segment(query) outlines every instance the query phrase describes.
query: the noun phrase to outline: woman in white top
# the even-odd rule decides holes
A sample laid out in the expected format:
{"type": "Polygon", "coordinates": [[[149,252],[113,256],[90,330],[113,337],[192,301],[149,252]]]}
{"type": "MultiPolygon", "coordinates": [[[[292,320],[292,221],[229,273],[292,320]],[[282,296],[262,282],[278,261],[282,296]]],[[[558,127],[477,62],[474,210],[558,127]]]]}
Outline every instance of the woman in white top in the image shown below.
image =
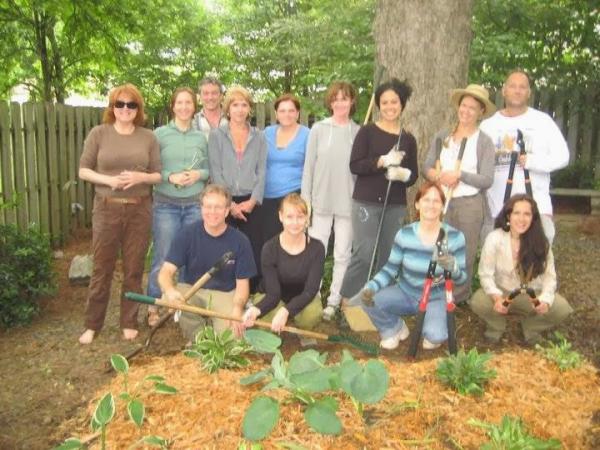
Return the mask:
{"type": "Polygon", "coordinates": [[[521,324],[526,344],[534,344],[540,340],[541,332],[558,324],[572,312],[572,308],[565,299],[556,292],[557,283],[552,250],[542,228],[540,215],[536,202],[526,194],[517,194],[509,199],[497,217],[495,223],[495,229],[486,238],[479,263],[479,275],[482,288],[476,292],[470,302],[471,309],[487,324],[485,336],[488,341],[498,342],[504,333],[506,326],[506,315],[510,312],[524,316],[521,324]],[[527,293],[521,292],[513,298],[512,292],[523,287],[532,289],[537,299],[531,299],[527,293]]]}
{"type": "Polygon", "coordinates": [[[490,102],[487,90],[480,85],[472,84],[463,89],[456,89],[451,92],[450,101],[457,109],[458,122],[452,131],[444,130],[437,133],[432,143],[424,165],[424,172],[427,179],[442,184],[448,203],[445,221],[465,234],[467,249],[467,282],[455,290],[456,303],[463,303],[469,298],[474,264],[486,210],[485,190],[492,185],[494,173],[494,146],[490,138],[478,128],[480,121],[494,113],[496,107],[490,102]],[[467,139],[461,161],[458,160],[462,139],[467,139]]]}
{"type": "Polygon", "coordinates": [[[325,104],[332,116],[314,124],[309,135],[302,181],[301,196],[312,206],[312,218],[309,235],[321,241],[327,250],[330,235],[333,226],[335,237],[333,253],[334,261],[331,285],[326,307],[323,312],[323,318],[329,320],[334,316],[340,304],[341,298],[340,291],[346,270],[350,261],[353,235],[351,218],[352,204],[352,193],[354,189],[354,176],[350,173],[349,164],[353,141],[360,127],[351,119],[356,107],[356,90],[349,82],[338,81],[331,84],[325,96],[325,104]]]}

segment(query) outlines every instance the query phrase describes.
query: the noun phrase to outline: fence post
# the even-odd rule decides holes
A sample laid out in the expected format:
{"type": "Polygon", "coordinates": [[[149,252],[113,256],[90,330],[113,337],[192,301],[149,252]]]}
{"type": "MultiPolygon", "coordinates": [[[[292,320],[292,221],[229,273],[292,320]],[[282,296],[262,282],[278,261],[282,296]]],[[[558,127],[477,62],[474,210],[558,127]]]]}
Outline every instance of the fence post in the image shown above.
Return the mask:
{"type": "Polygon", "coordinates": [[[13,139],[13,154],[15,181],[14,180],[15,191],[18,197],[17,214],[17,225],[22,229],[26,228],[28,223],[27,210],[27,197],[23,195],[26,193],[25,174],[25,167],[24,150],[23,133],[21,107],[19,103],[11,102],[11,108],[13,139]]]}
{"type": "MultiPolygon", "coordinates": [[[[0,198],[0,202],[9,204],[13,201],[15,192],[13,188],[14,170],[13,163],[11,141],[11,134],[9,108],[7,103],[2,101],[0,104],[0,162],[1,166],[0,175],[1,189],[3,198],[0,198]]],[[[16,212],[14,207],[10,206],[6,208],[0,208],[0,222],[9,224],[16,222],[16,212]]]]}
{"type": "MultiPolygon", "coordinates": [[[[46,233],[50,232],[50,212],[49,201],[50,203],[48,169],[49,164],[48,151],[48,141],[45,104],[41,102],[36,104],[37,133],[36,134],[38,147],[37,150],[37,162],[39,185],[39,202],[40,228],[46,233]]],[[[48,126],[48,135],[50,132],[50,126],[48,126]]]]}
{"type": "Polygon", "coordinates": [[[57,142],[58,136],[58,126],[55,106],[51,103],[45,103],[45,107],[47,122],[47,131],[48,176],[50,216],[50,229],[53,240],[53,244],[58,244],[61,240],[60,217],[61,206],[59,190],[59,160],[60,156],[57,142]]]}

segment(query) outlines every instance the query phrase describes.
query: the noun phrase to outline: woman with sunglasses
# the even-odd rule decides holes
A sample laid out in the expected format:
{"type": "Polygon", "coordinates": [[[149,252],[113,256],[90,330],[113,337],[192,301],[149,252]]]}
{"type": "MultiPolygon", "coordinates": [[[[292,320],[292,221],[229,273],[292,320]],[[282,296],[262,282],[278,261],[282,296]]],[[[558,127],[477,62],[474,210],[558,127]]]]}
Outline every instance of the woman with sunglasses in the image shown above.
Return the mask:
{"type": "MultiPolygon", "coordinates": [[[[174,116],[170,123],[155,130],[155,134],[159,141],[162,166],[162,182],[155,186],[153,204],[153,257],[147,292],[149,296],[156,298],[162,296],[157,278],[161,267],[175,237],[185,225],[198,221],[201,217],[199,201],[199,196],[204,187],[209,175],[208,168],[208,144],[203,132],[192,126],[192,121],[196,108],[196,97],[194,91],[186,87],[175,89],[171,98],[170,109],[174,116]]],[[[155,326],[160,320],[157,306],[148,306],[148,325],[155,326]]]]}
{"type": "MultiPolygon", "coordinates": [[[[93,128],[85,140],[79,168],[79,178],[94,184],[95,192],[92,220],[94,267],[90,283],[85,316],[85,330],[78,340],[82,344],[90,344],[103,325],[110,294],[114,269],[119,252],[122,258],[123,276],[122,293],[129,291],[141,293],[144,262],[150,238],[152,215],[151,185],[161,182],[161,166],[159,148],[155,135],[144,127],[144,102],[139,90],[131,83],[114,88],[109,94],[109,104],[104,113],[103,123],[93,128]]],[[[121,297],[120,324],[124,339],[131,340],[138,336],[137,323],[138,304],[121,297]]]]}
{"type": "MultiPolygon", "coordinates": [[[[262,231],[258,215],[258,209],[263,200],[265,184],[267,145],[263,132],[249,124],[253,102],[250,94],[244,87],[234,86],[229,89],[225,95],[223,107],[229,122],[216,129],[212,130],[209,136],[209,168],[212,181],[225,187],[232,193],[232,201],[228,218],[228,223],[241,231],[249,238],[257,267],[260,267],[260,254],[262,247],[262,231]]],[[[251,291],[255,291],[258,279],[254,278],[251,283],[251,291]]]]}

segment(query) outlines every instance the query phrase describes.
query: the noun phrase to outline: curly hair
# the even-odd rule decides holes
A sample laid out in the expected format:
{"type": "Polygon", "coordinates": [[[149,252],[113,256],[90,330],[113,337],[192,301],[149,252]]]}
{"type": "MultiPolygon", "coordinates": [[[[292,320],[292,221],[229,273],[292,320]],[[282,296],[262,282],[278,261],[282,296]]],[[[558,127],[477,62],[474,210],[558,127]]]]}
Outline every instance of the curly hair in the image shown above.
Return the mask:
{"type": "Polygon", "coordinates": [[[401,81],[396,78],[393,78],[388,81],[383,83],[378,86],[375,92],[375,101],[378,108],[380,107],[380,99],[383,93],[389,90],[391,90],[397,94],[400,100],[402,108],[403,110],[406,106],[406,103],[410,97],[412,93],[412,89],[406,80],[401,81]]]}

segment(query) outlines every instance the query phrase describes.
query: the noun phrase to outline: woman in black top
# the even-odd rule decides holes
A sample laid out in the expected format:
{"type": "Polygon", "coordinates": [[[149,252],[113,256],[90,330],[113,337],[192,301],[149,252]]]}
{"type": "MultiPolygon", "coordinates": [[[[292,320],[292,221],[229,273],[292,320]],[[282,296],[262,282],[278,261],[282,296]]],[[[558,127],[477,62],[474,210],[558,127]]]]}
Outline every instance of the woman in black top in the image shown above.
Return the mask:
{"type": "Polygon", "coordinates": [[[368,280],[368,273],[384,202],[388,184],[388,179],[392,181],[382,229],[377,248],[377,260],[373,273],[377,273],[387,260],[397,231],[402,225],[406,211],[406,188],[415,183],[418,175],[417,146],[414,136],[402,128],[400,118],[412,91],[406,82],[393,79],[378,86],[375,95],[375,101],[380,113],[379,118],[376,122],[365,126],[360,129],[354,141],[350,159],[350,171],[357,176],[353,194],[352,215],[353,240],[351,260],[345,274],[340,294],[347,299],[357,294],[368,280]]]}
{"type": "Polygon", "coordinates": [[[260,317],[271,322],[271,330],[278,333],[285,327],[289,319],[293,318],[296,326],[309,330],[318,323],[322,315],[322,306],[319,291],[324,266],[325,250],[321,242],[308,236],[306,232],[309,217],[307,204],[297,193],[287,195],[282,201],[279,210],[279,218],[283,226],[283,231],[263,245],[261,260],[263,278],[266,296],[255,306],[251,306],[244,315],[244,324],[248,327],[253,326],[256,319],[260,317]]]}

